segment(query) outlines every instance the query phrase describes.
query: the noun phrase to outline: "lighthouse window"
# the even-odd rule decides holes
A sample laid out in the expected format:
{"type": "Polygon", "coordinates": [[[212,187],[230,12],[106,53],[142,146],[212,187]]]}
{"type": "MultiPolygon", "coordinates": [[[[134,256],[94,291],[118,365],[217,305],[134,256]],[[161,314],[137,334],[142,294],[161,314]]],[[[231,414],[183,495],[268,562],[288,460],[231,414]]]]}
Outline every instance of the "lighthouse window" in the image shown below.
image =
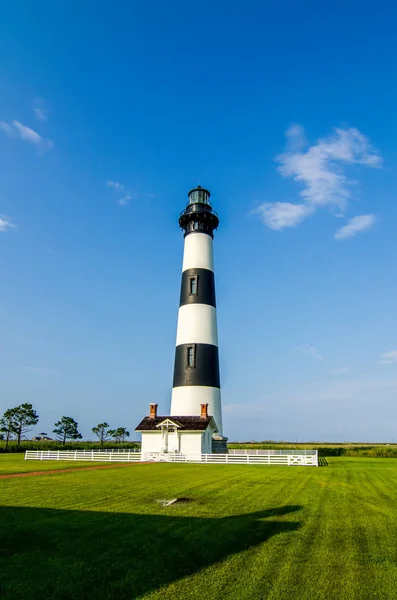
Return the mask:
{"type": "Polygon", "coordinates": [[[195,347],[193,346],[189,346],[187,349],[187,366],[190,367],[195,367],[195,347]]]}
{"type": "Polygon", "coordinates": [[[198,280],[197,276],[196,276],[189,278],[189,294],[192,295],[197,295],[198,287],[198,280]]]}

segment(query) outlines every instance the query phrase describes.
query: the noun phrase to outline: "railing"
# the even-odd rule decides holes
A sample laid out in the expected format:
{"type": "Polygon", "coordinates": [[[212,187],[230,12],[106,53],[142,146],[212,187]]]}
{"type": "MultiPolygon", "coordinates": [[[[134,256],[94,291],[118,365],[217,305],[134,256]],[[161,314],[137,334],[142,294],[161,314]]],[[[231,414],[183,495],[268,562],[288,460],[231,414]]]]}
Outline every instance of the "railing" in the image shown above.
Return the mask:
{"type": "Polygon", "coordinates": [[[260,455],[264,456],[285,454],[290,455],[299,455],[314,456],[317,454],[317,450],[311,449],[257,449],[228,449],[229,454],[239,454],[260,455]]]}
{"type": "Polygon", "coordinates": [[[239,464],[262,465],[283,465],[318,466],[318,461],[317,450],[313,454],[309,455],[273,454],[262,455],[250,454],[243,454],[239,455],[233,454],[192,454],[170,453],[165,454],[157,453],[144,453],[142,460],[146,462],[162,462],[185,463],[225,464],[239,464]]]}
{"type": "Polygon", "coordinates": [[[311,454],[283,453],[279,452],[272,454],[254,454],[250,453],[236,454],[232,453],[226,454],[194,454],[172,453],[142,453],[133,451],[115,452],[81,451],[26,451],[25,460],[83,461],[108,462],[161,462],[184,463],[219,464],[277,465],[283,465],[318,466],[318,455],[316,449],[311,454]]]}
{"type": "Polygon", "coordinates": [[[85,452],[90,452],[119,453],[124,453],[131,452],[140,453],[140,449],[138,448],[133,448],[129,449],[123,448],[106,448],[102,449],[96,449],[88,450],[85,452]]]}
{"type": "Polygon", "coordinates": [[[25,460],[44,460],[67,461],[83,461],[106,462],[139,462],[141,459],[141,453],[133,451],[115,452],[111,452],[92,450],[88,451],[82,450],[76,451],[25,451],[25,460]]]}

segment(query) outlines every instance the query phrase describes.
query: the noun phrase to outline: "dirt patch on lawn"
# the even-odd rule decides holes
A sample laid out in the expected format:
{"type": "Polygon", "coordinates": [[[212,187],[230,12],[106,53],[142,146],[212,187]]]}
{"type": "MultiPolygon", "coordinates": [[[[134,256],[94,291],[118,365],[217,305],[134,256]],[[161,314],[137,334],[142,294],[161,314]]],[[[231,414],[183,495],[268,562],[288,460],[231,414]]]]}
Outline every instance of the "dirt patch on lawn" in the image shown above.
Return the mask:
{"type": "Polygon", "coordinates": [[[4,474],[0,475],[0,479],[12,478],[33,476],[44,475],[48,475],[67,472],[92,470],[103,469],[115,468],[122,467],[129,467],[134,466],[137,464],[146,464],[145,463],[138,463],[122,463],[110,465],[102,465],[87,467],[80,467],[48,470],[8,474],[4,474]]]}

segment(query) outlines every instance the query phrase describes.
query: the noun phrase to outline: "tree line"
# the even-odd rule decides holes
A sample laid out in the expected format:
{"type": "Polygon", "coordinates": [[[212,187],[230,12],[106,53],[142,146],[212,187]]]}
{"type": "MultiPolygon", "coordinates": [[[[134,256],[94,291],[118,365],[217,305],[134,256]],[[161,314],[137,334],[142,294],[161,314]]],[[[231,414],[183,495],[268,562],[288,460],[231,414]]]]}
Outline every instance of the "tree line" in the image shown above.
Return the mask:
{"type": "MultiPolygon", "coordinates": [[[[16,440],[18,446],[25,437],[39,421],[39,416],[31,403],[24,403],[16,407],[7,409],[0,420],[0,439],[5,440],[7,449],[11,440],[16,440]]],[[[71,416],[63,416],[60,420],[55,423],[53,431],[57,441],[65,445],[68,440],[81,440],[82,436],[78,429],[78,424],[71,416]]],[[[126,438],[130,436],[129,431],[124,427],[119,427],[115,429],[111,429],[108,423],[104,422],[92,427],[92,431],[98,438],[102,446],[106,440],[112,439],[117,443],[124,443],[126,438]]]]}

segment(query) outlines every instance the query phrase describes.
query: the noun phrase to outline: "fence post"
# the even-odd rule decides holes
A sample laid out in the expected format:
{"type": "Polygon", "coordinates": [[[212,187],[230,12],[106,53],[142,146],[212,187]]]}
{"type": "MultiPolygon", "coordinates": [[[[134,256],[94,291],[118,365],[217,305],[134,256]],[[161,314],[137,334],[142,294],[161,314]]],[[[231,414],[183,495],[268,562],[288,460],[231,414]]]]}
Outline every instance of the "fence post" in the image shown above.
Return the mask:
{"type": "Polygon", "coordinates": [[[270,451],[268,451],[268,465],[270,465],[270,451]]]}
{"type": "Polygon", "coordinates": [[[58,449],[57,456],[57,461],[59,461],[59,451],[58,449]]]}
{"type": "Polygon", "coordinates": [[[249,454],[245,455],[247,456],[247,463],[248,465],[250,461],[249,460],[249,454]]]}
{"type": "Polygon", "coordinates": [[[41,460],[43,460],[43,451],[41,451],[40,461],[41,460]]]}

